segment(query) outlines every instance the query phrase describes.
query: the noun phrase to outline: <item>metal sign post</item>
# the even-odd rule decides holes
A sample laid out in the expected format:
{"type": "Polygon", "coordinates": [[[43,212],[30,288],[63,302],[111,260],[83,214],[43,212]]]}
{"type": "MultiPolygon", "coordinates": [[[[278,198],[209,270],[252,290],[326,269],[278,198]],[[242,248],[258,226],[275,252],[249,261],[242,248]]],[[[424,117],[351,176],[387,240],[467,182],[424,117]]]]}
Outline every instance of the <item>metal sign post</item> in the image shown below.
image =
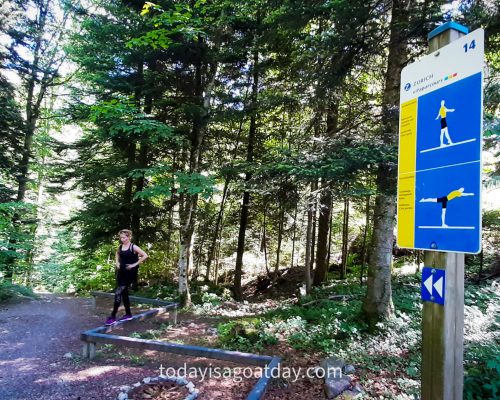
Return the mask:
{"type": "Polygon", "coordinates": [[[452,21],[439,27],[429,34],[429,55],[403,69],[401,77],[400,132],[398,174],[398,246],[425,250],[422,283],[423,312],[422,317],[422,373],[421,400],[462,400],[463,394],[464,257],[464,253],[480,253],[481,223],[481,163],[482,141],[482,74],[484,59],[484,30],[477,30],[467,35],[468,29],[452,21]]]}

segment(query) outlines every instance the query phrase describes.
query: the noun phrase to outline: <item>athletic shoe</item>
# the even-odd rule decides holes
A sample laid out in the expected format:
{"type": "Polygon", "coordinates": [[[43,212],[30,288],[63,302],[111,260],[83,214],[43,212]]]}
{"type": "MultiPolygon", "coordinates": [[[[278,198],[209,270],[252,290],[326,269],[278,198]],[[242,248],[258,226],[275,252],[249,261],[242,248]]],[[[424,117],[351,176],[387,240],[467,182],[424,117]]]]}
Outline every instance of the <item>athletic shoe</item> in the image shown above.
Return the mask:
{"type": "Polygon", "coordinates": [[[111,317],[108,317],[105,323],[106,326],[109,326],[115,324],[117,322],[116,319],[110,316],[111,317]]]}
{"type": "Polygon", "coordinates": [[[125,314],[124,316],[119,319],[119,321],[127,321],[132,319],[132,315],[130,314],[125,314]]]}

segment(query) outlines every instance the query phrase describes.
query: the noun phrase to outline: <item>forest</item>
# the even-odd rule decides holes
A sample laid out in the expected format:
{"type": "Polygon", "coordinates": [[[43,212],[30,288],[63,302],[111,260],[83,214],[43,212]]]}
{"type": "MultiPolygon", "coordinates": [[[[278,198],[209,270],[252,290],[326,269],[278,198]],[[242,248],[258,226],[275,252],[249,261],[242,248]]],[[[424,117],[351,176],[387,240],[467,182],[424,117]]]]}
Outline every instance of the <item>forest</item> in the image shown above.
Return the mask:
{"type": "MultiPolygon", "coordinates": [[[[39,302],[89,301],[92,291],[114,292],[121,230],[131,230],[130,241],[148,255],[130,286],[131,295],[179,303],[179,322],[188,333],[181,335],[166,323],[145,322],[146,333],[137,327],[131,336],[261,354],[278,354],[286,365],[312,366],[336,356],[355,368],[341,398],[416,399],[420,394],[422,302],[420,296],[424,251],[402,248],[396,245],[397,189],[401,71],[429,53],[428,33],[450,20],[473,30],[484,28],[482,219],[481,253],[465,255],[464,399],[497,399],[500,389],[500,4],[489,0],[436,1],[432,0],[161,0],[153,3],[135,0],[3,0],[0,4],[0,332],[15,334],[17,325],[1,330],[10,315],[3,307],[22,307],[39,302]]],[[[271,383],[262,399],[309,399],[332,398],[320,379],[281,380],[271,383]]],[[[95,359],[102,365],[152,369],[157,365],[143,352],[104,345],[95,359]]],[[[67,375],[89,367],[80,355],[79,332],[103,323],[108,311],[69,324],[76,349],[61,361],[67,375]]],[[[243,399],[251,387],[250,383],[219,382],[220,393],[200,382],[200,398],[243,399]]],[[[117,398],[111,383],[99,380],[101,398],[117,398]]],[[[0,398],[31,399],[29,395],[0,388],[0,398]]],[[[74,398],[43,391],[52,399],[76,398],[78,380],[69,382],[74,398]]],[[[0,376],[11,377],[4,369],[0,354],[0,376]]],[[[116,386],[129,384],[113,376],[116,386]]]]}

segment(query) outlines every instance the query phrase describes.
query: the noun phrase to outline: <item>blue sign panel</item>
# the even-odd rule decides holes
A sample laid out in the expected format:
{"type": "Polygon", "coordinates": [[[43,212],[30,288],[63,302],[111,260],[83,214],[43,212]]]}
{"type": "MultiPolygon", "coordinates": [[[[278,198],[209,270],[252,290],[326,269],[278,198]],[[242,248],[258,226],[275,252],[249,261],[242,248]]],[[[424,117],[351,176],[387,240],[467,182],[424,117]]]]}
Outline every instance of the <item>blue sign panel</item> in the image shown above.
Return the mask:
{"type": "Polygon", "coordinates": [[[482,144],[484,41],[484,31],[479,29],[472,33],[454,41],[404,68],[401,75],[398,180],[398,213],[397,240],[399,247],[450,252],[479,253],[481,248],[481,181],[482,165],[481,160],[482,144]]]}
{"type": "Polygon", "coordinates": [[[480,223],[481,143],[481,74],[479,73],[418,98],[418,126],[425,134],[417,136],[415,216],[415,248],[475,253],[480,251],[480,223]]]}
{"type": "Polygon", "coordinates": [[[445,297],[445,270],[434,268],[428,267],[424,267],[422,273],[422,279],[421,296],[423,301],[427,301],[436,303],[444,305],[445,297]]]}
{"type": "Polygon", "coordinates": [[[417,171],[440,167],[457,165],[481,159],[482,82],[481,72],[457,81],[418,98],[418,118],[417,123],[419,134],[417,138],[417,148],[416,167],[417,171]]]}

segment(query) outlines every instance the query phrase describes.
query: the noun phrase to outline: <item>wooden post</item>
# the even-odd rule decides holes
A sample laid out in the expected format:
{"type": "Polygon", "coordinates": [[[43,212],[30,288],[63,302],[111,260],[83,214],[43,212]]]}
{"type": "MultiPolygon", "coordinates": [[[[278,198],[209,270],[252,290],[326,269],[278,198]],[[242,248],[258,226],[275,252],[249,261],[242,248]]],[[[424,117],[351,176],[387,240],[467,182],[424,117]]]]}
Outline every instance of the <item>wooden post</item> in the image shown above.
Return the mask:
{"type": "Polygon", "coordinates": [[[424,257],[425,266],[445,270],[445,298],[444,305],[424,301],[422,315],[422,400],[461,400],[463,395],[463,338],[464,316],[464,253],[449,253],[426,251],[424,257]]]}
{"type": "MultiPolygon", "coordinates": [[[[445,296],[444,305],[424,301],[422,315],[422,367],[421,400],[463,400],[463,339],[464,317],[464,253],[448,253],[432,251],[424,251],[424,266],[444,270],[446,278],[444,290],[445,296]]],[[[449,22],[433,30],[429,35],[429,52],[433,52],[455,40],[463,36],[468,32],[467,28],[453,22],[449,22]]]]}
{"type": "Polygon", "coordinates": [[[83,358],[93,359],[95,357],[96,351],[96,343],[91,342],[87,342],[83,344],[83,358]]]}
{"type": "Polygon", "coordinates": [[[169,313],[169,319],[172,325],[177,325],[177,322],[178,312],[177,308],[173,308],[175,309],[171,309],[169,313]]]}

